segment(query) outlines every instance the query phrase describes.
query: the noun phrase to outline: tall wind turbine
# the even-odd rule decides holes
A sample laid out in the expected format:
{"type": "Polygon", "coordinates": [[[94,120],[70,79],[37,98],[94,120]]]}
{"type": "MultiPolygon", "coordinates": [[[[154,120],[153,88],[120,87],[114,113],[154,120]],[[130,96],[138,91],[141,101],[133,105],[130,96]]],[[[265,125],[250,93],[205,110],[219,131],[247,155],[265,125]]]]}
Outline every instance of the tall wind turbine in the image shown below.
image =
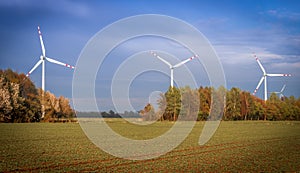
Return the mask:
{"type": "Polygon", "coordinates": [[[264,100],[266,101],[268,96],[267,95],[267,77],[270,76],[268,77],[287,76],[291,76],[291,74],[270,74],[266,73],[265,69],[264,68],[256,55],[253,56],[257,59],[256,60],[260,67],[263,73],[263,75],[256,88],[254,91],[253,95],[255,95],[257,91],[264,80],[264,100]]]}
{"type": "Polygon", "coordinates": [[[151,51],[150,53],[154,56],[156,57],[163,62],[168,65],[171,71],[171,80],[170,84],[171,82],[171,86],[173,89],[173,85],[174,81],[173,78],[173,74],[174,68],[180,67],[181,66],[191,60],[199,56],[195,55],[175,65],[174,66],[169,63],[169,62],[165,60],[155,53],[156,52],[151,51]]]}
{"type": "MultiPolygon", "coordinates": [[[[34,66],[26,75],[28,77],[41,63],[42,65],[42,98],[44,98],[45,84],[45,60],[46,60],[52,63],[64,66],[69,68],[74,69],[75,67],[65,63],[60,62],[56,60],[52,59],[48,57],[46,57],[46,53],[45,48],[42,37],[42,34],[40,30],[40,28],[38,25],[38,32],[41,46],[42,52],[42,56],[41,54],[40,59],[34,66]]],[[[42,118],[43,118],[45,114],[44,105],[42,105],[42,118]]]]}

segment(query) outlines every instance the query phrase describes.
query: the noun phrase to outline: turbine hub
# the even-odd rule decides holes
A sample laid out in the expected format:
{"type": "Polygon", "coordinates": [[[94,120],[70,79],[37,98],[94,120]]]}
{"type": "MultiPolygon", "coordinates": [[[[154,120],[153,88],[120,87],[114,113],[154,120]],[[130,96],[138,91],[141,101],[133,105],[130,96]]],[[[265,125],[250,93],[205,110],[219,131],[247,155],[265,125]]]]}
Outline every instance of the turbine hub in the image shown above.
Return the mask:
{"type": "Polygon", "coordinates": [[[45,57],[41,55],[40,58],[41,60],[45,60],[45,57]]]}

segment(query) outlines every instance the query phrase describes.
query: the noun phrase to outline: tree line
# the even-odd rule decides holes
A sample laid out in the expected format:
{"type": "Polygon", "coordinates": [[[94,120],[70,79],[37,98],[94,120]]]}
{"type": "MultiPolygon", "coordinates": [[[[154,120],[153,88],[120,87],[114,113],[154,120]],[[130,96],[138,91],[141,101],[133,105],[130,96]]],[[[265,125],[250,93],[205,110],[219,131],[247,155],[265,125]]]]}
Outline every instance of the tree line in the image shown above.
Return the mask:
{"type": "Polygon", "coordinates": [[[242,91],[241,89],[234,87],[228,90],[223,87],[216,89],[212,87],[201,87],[197,89],[192,89],[188,87],[178,88],[174,87],[170,87],[167,92],[161,95],[157,102],[159,106],[158,110],[155,110],[151,104],[147,104],[140,112],[140,114],[144,120],[153,120],[157,119],[162,121],[165,120],[174,121],[178,119],[179,115],[183,115],[183,119],[191,119],[195,118],[199,121],[203,121],[209,118],[213,119],[215,118],[208,115],[222,116],[222,120],[300,120],[300,98],[295,98],[294,96],[279,98],[276,93],[272,93],[266,102],[263,100],[253,95],[246,91],[242,91]],[[214,105],[224,106],[221,110],[210,108],[214,105]],[[220,111],[214,113],[212,111],[220,111]],[[212,100],[213,97],[217,98],[212,100]],[[185,99],[189,102],[183,100],[185,99]]]}
{"type": "Polygon", "coordinates": [[[58,119],[62,118],[69,119],[73,118],[76,115],[70,106],[68,99],[62,96],[58,97],[48,91],[46,92],[36,88],[32,81],[23,74],[19,74],[9,69],[6,70],[0,70],[0,122],[28,122],[51,121],[54,119],[58,119]],[[42,114],[41,107],[42,103],[44,105],[45,115],[42,120],[42,114]],[[42,97],[42,92],[44,92],[44,97],[42,97]]]}
{"type": "Polygon", "coordinates": [[[101,118],[99,117],[106,118],[136,118],[140,118],[140,114],[136,112],[132,111],[125,111],[122,113],[115,112],[112,110],[108,110],[110,111],[94,112],[76,112],[78,118],[101,118]]]}
{"type": "MultiPolygon", "coordinates": [[[[273,92],[266,102],[258,97],[254,96],[248,92],[235,87],[228,90],[223,87],[216,89],[212,87],[201,87],[197,89],[192,89],[189,87],[175,88],[170,87],[165,93],[161,94],[157,102],[159,107],[156,111],[151,104],[147,104],[143,110],[139,111],[139,114],[134,112],[114,113],[113,111],[107,112],[101,112],[102,117],[112,117],[119,118],[123,116],[136,118],[140,116],[145,120],[162,120],[175,121],[180,117],[184,120],[194,120],[203,121],[209,119],[219,119],[221,115],[223,120],[300,120],[300,99],[293,96],[280,98],[273,92]],[[215,106],[222,106],[222,109],[214,109],[215,106]]],[[[36,88],[32,81],[23,74],[19,74],[9,69],[5,70],[0,70],[0,122],[28,122],[51,121],[54,119],[71,119],[75,117],[75,113],[70,106],[69,100],[63,96],[57,97],[48,91],[44,93],[44,97],[42,97],[42,90],[36,88]],[[44,105],[45,115],[42,120],[41,105],[44,105]]]]}

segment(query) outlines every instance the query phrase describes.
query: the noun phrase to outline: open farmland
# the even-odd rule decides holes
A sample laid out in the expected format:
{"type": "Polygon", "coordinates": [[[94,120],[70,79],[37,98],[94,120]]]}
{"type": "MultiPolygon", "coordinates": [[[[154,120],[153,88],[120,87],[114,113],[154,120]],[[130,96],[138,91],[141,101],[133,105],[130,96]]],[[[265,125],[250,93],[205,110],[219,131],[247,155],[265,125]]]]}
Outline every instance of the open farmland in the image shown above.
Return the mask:
{"type": "MultiPolygon", "coordinates": [[[[46,123],[12,124],[0,124],[1,137],[0,138],[0,172],[38,172],[59,171],[114,172],[214,172],[227,171],[260,172],[279,172],[284,171],[293,172],[300,171],[300,122],[294,121],[275,122],[263,121],[256,121],[225,122],[223,121],[212,139],[205,146],[199,146],[198,141],[204,122],[198,122],[191,133],[182,144],[172,151],[164,155],[154,159],[138,161],[127,160],[114,157],[104,152],[90,142],[81,129],[79,124],[73,123],[46,123]]],[[[171,122],[160,122],[147,126],[138,127],[121,120],[108,121],[108,123],[114,130],[127,137],[134,139],[149,139],[163,133],[173,125],[171,122]]]]}

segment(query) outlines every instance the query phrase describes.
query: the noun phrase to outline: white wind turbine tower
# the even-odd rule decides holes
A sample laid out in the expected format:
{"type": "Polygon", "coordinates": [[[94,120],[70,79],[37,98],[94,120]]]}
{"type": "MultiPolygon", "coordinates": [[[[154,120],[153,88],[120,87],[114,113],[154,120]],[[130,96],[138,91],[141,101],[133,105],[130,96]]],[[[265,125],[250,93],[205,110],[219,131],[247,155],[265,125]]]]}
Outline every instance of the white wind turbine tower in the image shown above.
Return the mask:
{"type": "Polygon", "coordinates": [[[268,75],[270,77],[285,76],[291,76],[291,74],[270,74],[266,73],[265,69],[264,68],[260,62],[257,56],[255,55],[253,56],[257,59],[256,60],[260,67],[263,73],[263,75],[256,88],[254,91],[253,95],[255,95],[257,91],[264,80],[264,100],[266,101],[268,97],[267,94],[267,79],[268,75]]]}
{"type": "MultiPolygon", "coordinates": [[[[42,56],[41,54],[40,59],[34,66],[26,75],[28,77],[41,63],[42,65],[42,100],[44,96],[45,86],[45,60],[46,60],[52,63],[64,66],[69,68],[74,69],[75,67],[65,63],[60,62],[56,60],[52,59],[48,57],[46,57],[46,53],[42,37],[42,34],[40,30],[40,28],[38,25],[38,32],[41,46],[42,52],[42,56]]],[[[42,105],[42,118],[43,118],[45,114],[44,105],[42,105]]]]}
{"type": "Polygon", "coordinates": [[[169,63],[169,62],[165,60],[155,53],[156,52],[151,51],[150,53],[154,56],[156,57],[163,62],[168,65],[171,71],[171,81],[170,83],[172,88],[173,88],[173,84],[174,82],[173,77],[174,79],[173,74],[174,68],[180,67],[181,66],[191,60],[199,56],[195,55],[175,65],[174,66],[169,63]]]}

